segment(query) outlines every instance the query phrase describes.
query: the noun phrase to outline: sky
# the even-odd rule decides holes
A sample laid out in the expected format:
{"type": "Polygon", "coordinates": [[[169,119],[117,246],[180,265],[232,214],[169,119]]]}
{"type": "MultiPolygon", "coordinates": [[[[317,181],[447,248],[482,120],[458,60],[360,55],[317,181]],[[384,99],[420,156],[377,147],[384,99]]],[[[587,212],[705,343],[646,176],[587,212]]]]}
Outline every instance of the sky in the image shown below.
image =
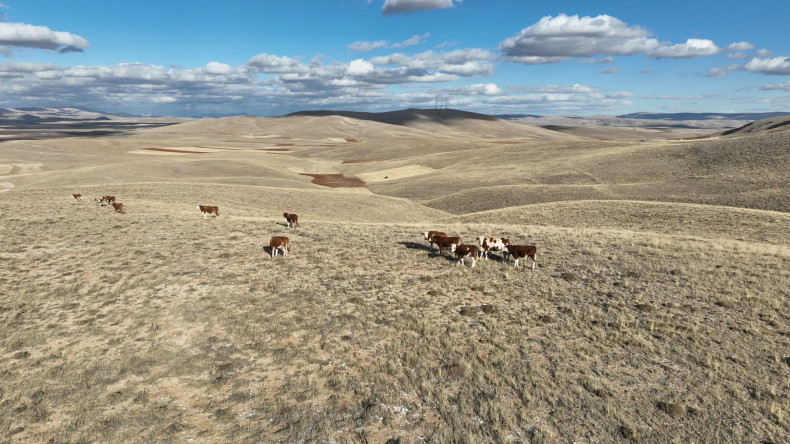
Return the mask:
{"type": "Polygon", "coordinates": [[[171,0],[0,0],[0,107],[77,106],[105,112],[168,116],[281,115],[304,110],[345,110],[377,112],[409,108],[447,107],[488,114],[615,115],[637,112],[753,112],[790,111],[790,0],[717,1],[497,0],[171,0]]]}

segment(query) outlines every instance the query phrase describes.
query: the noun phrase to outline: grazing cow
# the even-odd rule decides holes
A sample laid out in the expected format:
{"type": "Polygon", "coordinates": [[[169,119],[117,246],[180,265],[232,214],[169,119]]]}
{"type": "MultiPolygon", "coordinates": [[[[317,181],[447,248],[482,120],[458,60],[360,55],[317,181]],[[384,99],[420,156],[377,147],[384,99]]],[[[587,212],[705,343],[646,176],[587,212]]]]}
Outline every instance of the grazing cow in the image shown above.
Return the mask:
{"type": "Polygon", "coordinates": [[[513,256],[514,260],[514,267],[518,267],[519,259],[523,258],[528,257],[532,260],[531,269],[534,269],[536,264],[536,246],[512,245],[507,245],[506,247],[509,253],[513,256]]]}
{"type": "Polygon", "coordinates": [[[115,202],[116,202],[116,200],[115,196],[103,196],[99,198],[95,198],[94,200],[97,206],[103,206],[110,205],[115,202]]]}
{"type": "Polygon", "coordinates": [[[429,242],[432,248],[434,243],[434,242],[432,238],[435,236],[444,237],[446,237],[446,233],[438,231],[428,231],[422,233],[424,237],[425,240],[429,241],[429,242]]]}
{"type": "Polygon", "coordinates": [[[77,202],[81,202],[81,194],[71,194],[72,198],[74,198],[77,202]]]}
{"type": "Polygon", "coordinates": [[[197,207],[202,213],[204,217],[205,218],[206,218],[208,214],[214,214],[217,218],[218,216],[218,206],[210,206],[198,205],[197,207]]]}
{"type": "Polygon", "coordinates": [[[288,227],[291,228],[295,228],[300,225],[299,224],[298,219],[298,215],[296,214],[284,213],[283,215],[286,219],[288,227]]]}
{"type": "Polygon", "coordinates": [[[283,257],[287,256],[289,247],[289,238],[284,236],[275,236],[270,239],[269,245],[270,253],[273,260],[276,256],[279,249],[283,257]]]}
{"type": "Polygon", "coordinates": [[[478,237],[476,239],[481,247],[480,252],[481,256],[488,260],[488,251],[506,251],[506,247],[509,243],[509,239],[501,238],[494,238],[478,237]]]}
{"type": "Polygon", "coordinates": [[[471,257],[472,261],[471,269],[475,266],[477,256],[479,251],[477,246],[463,244],[456,247],[454,252],[459,261],[457,265],[463,266],[463,261],[465,257],[471,257]]]}
{"type": "Polygon", "coordinates": [[[451,252],[454,252],[457,246],[461,245],[461,241],[460,237],[454,237],[440,236],[434,235],[431,239],[433,243],[437,244],[441,256],[445,248],[449,248],[451,252]]]}
{"type": "Polygon", "coordinates": [[[116,212],[118,213],[125,214],[123,203],[118,202],[120,203],[113,202],[112,205],[116,212]]]}

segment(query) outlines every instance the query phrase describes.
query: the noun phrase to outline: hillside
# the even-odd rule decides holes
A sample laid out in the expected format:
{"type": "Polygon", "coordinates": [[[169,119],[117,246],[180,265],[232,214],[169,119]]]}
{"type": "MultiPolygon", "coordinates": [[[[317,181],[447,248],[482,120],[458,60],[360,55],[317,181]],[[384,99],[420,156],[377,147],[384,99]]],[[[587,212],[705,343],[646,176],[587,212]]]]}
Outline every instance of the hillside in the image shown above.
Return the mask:
{"type": "Polygon", "coordinates": [[[790,116],[784,115],[758,120],[747,124],[741,127],[723,132],[722,136],[738,136],[750,134],[757,134],[776,131],[790,131],[790,116]]]}
{"type": "MultiPolygon", "coordinates": [[[[687,129],[663,128],[661,138],[635,138],[653,130],[624,128],[598,132],[599,140],[462,113],[450,119],[407,110],[385,117],[394,123],[345,115],[296,115],[278,118],[240,117],[198,120],[101,136],[0,141],[0,442],[677,442],[783,442],[789,434],[790,290],[790,132],[779,129],[686,141],[687,129]],[[489,260],[444,256],[422,238],[425,230],[442,230],[472,244],[478,236],[506,237],[514,244],[536,246],[536,268],[491,251],[489,260]],[[292,243],[288,256],[272,259],[268,239],[287,235],[292,243]],[[92,198],[110,194],[124,204],[125,214],[95,204],[92,198]],[[203,217],[196,205],[218,205],[220,215],[203,217]],[[287,228],[283,212],[299,214],[300,228],[287,228]]],[[[581,135],[586,129],[570,126],[564,133],[581,135]]]]}

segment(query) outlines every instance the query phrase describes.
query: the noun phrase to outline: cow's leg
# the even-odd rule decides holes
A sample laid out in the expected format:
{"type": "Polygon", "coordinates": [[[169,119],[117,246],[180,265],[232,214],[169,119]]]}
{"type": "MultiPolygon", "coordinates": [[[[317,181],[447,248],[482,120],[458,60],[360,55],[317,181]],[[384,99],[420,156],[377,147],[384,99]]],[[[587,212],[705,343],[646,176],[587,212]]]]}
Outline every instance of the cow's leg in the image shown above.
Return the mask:
{"type": "Polygon", "coordinates": [[[519,260],[518,258],[515,258],[514,263],[514,267],[516,267],[517,269],[519,260]]]}
{"type": "Polygon", "coordinates": [[[532,265],[531,269],[533,269],[534,271],[536,264],[536,255],[537,254],[533,255],[532,260],[532,265]]]}
{"type": "Polygon", "coordinates": [[[473,254],[472,259],[472,264],[470,268],[474,268],[476,263],[476,260],[473,254]]]}

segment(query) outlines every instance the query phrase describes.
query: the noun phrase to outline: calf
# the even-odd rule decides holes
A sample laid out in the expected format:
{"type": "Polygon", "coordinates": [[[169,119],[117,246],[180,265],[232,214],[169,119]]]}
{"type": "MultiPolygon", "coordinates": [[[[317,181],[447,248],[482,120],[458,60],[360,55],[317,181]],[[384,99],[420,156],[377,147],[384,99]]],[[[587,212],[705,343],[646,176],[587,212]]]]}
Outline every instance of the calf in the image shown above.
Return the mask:
{"type": "Polygon", "coordinates": [[[463,244],[456,247],[454,252],[459,261],[457,265],[463,266],[463,261],[465,257],[471,257],[472,261],[471,269],[475,266],[477,256],[479,252],[478,247],[474,245],[469,245],[463,244]]]}
{"type": "Polygon", "coordinates": [[[536,246],[512,245],[507,245],[506,247],[508,252],[513,256],[514,260],[514,267],[518,267],[519,259],[523,258],[528,257],[532,260],[531,269],[534,269],[536,264],[536,246]]]}
{"type": "Polygon", "coordinates": [[[434,235],[431,239],[433,243],[437,245],[439,249],[440,255],[442,255],[445,248],[449,248],[451,252],[454,252],[457,246],[461,245],[461,241],[460,237],[454,237],[440,236],[434,235]]]}
{"type": "Polygon", "coordinates": [[[125,214],[123,203],[119,203],[113,202],[112,205],[116,212],[118,213],[125,214]]]}
{"type": "Polygon", "coordinates": [[[270,239],[269,245],[270,253],[273,260],[276,256],[279,249],[283,257],[287,256],[289,247],[289,238],[284,236],[275,236],[270,239]]]}
{"type": "Polygon", "coordinates": [[[77,202],[81,202],[81,194],[71,194],[72,198],[74,198],[77,202]]]}
{"type": "Polygon", "coordinates": [[[475,239],[477,240],[481,248],[480,250],[481,256],[488,260],[488,253],[490,250],[497,251],[506,251],[506,246],[509,245],[509,239],[501,238],[493,238],[479,237],[475,239]]]}
{"type": "Polygon", "coordinates": [[[422,233],[424,237],[425,240],[429,241],[429,242],[432,248],[434,243],[435,242],[431,239],[435,236],[444,237],[446,237],[446,233],[438,231],[428,231],[422,233]]]}
{"type": "Polygon", "coordinates": [[[202,213],[205,219],[206,218],[208,214],[214,214],[217,218],[218,216],[218,206],[210,206],[198,205],[197,209],[198,208],[202,213]]]}
{"type": "Polygon", "coordinates": [[[286,219],[288,227],[291,228],[295,228],[299,226],[298,219],[298,215],[296,214],[284,213],[283,215],[286,219]]]}

